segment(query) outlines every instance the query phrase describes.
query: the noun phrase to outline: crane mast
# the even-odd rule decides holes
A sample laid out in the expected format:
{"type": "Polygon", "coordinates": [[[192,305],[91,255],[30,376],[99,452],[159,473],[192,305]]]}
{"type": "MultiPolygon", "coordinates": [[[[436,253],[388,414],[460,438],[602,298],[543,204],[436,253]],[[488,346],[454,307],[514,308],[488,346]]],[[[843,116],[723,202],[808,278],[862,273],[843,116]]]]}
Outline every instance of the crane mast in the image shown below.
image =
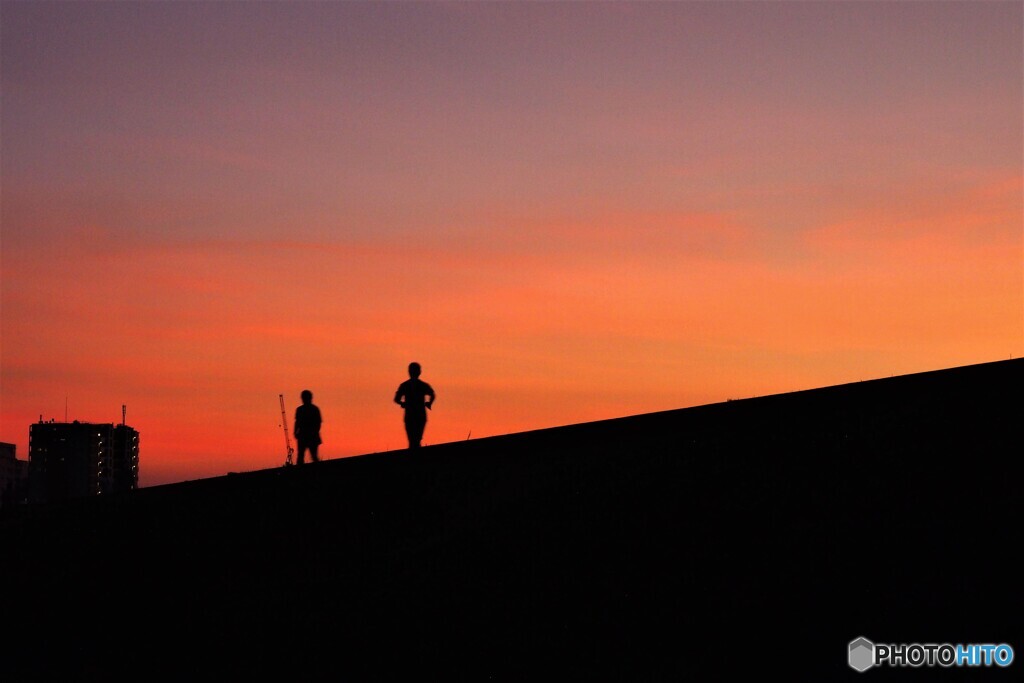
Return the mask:
{"type": "Polygon", "coordinates": [[[294,450],[292,446],[288,429],[285,407],[283,394],[279,394],[282,422],[282,427],[284,431],[286,450],[286,457],[285,466],[289,466],[293,464],[293,460],[294,450]]]}

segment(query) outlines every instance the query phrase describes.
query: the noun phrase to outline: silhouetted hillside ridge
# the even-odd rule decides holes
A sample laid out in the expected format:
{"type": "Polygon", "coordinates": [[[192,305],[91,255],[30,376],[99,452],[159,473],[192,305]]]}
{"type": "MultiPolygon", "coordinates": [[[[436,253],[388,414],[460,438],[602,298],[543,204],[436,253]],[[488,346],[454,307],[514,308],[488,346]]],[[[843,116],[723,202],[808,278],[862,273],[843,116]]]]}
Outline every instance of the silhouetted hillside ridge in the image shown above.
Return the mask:
{"type": "Polygon", "coordinates": [[[200,670],[242,676],[281,670],[295,675],[376,678],[419,667],[432,677],[453,675],[511,680],[543,674],[569,678],[730,678],[763,670],[767,639],[801,644],[800,678],[819,680],[851,675],[961,676],[957,670],[875,670],[861,675],[846,666],[845,644],[862,634],[879,642],[1009,642],[1024,654],[1019,543],[1022,360],[1009,360],[427,447],[417,454],[397,451],[153,487],[106,499],[87,499],[3,514],[4,585],[19,587],[12,606],[24,633],[3,646],[28,671],[105,675],[143,670],[170,680],[200,670]],[[115,623],[117,657],[96,658],[111,636],[99,623],[115,623]],[[70,655],[49,657],[51,647],[70,655]]]}

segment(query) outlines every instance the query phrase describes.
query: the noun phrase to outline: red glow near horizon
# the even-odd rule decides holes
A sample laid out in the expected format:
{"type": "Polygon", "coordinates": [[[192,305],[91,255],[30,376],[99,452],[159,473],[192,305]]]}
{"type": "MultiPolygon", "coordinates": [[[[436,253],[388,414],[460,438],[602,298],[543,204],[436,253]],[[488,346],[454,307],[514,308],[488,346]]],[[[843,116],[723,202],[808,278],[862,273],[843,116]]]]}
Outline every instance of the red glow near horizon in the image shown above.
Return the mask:
{"type": "Polygon", "coordinates": [[[0,437],[26,459],[28,427],[41,416],[95,422],[126,422],[140,431],[140,483],[145,486],[276,466],[285,459],[278,394],[285,394],[289,417],[307,388],[324,414],[322,456],[330,459],[405,447],[400,413],[390,399],[413,359],[439,394],[424,436],[426,445],[1009,358],[1024,353],[1024,135],[1022,131],[1022,5],[1011,3],[688,3],[612,4],[134,3],[2,4],[2,265],[0,437]]]}

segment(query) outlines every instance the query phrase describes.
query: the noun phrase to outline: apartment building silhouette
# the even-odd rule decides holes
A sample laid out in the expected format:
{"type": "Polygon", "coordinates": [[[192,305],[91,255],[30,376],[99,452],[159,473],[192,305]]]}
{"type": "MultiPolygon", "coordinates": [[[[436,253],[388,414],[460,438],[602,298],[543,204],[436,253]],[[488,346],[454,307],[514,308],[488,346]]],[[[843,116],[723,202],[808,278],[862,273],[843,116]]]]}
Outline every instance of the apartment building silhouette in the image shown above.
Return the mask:
{"type": "Polygon", "coordinates": [[[138,488],[139,432],[126,424],[41,421],[30,426],[28,473],[30,502],[49,502],[133,490],[138,488]]]}
{"type": "Polygon", "coordinates": [[[16,459],[16,448],[15,444],[0,442],[0,508],[24,502],[27,496],[28,462],[16,459]]]}

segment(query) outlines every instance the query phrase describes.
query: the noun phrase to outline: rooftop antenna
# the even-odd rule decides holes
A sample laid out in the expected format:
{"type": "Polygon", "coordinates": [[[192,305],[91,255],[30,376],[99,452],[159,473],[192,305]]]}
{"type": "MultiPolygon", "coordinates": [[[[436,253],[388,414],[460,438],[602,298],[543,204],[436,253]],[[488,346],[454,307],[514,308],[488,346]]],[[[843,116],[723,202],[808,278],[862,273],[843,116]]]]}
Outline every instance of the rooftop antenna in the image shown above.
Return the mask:
{"type": "Polygon", "coordinates": [[[289,466],[293,464],[293,458],[294,450],[291,444],[287,423],[284,400],[283,394],[279,394],[280,406],[281,410],[282,426],[284,433],[286,448],[286,457],[285,466],[289,466]]]}
{"type": "Polygon", "coordinates": [[[68,398],[66,394],[65,409],[65,424],[68,420],[68,398]]]}
{"type": "Polygon", "coordinates": [[[122,403],[122,426],[125,426],[126,422],[126,405],[122,403]]]}

